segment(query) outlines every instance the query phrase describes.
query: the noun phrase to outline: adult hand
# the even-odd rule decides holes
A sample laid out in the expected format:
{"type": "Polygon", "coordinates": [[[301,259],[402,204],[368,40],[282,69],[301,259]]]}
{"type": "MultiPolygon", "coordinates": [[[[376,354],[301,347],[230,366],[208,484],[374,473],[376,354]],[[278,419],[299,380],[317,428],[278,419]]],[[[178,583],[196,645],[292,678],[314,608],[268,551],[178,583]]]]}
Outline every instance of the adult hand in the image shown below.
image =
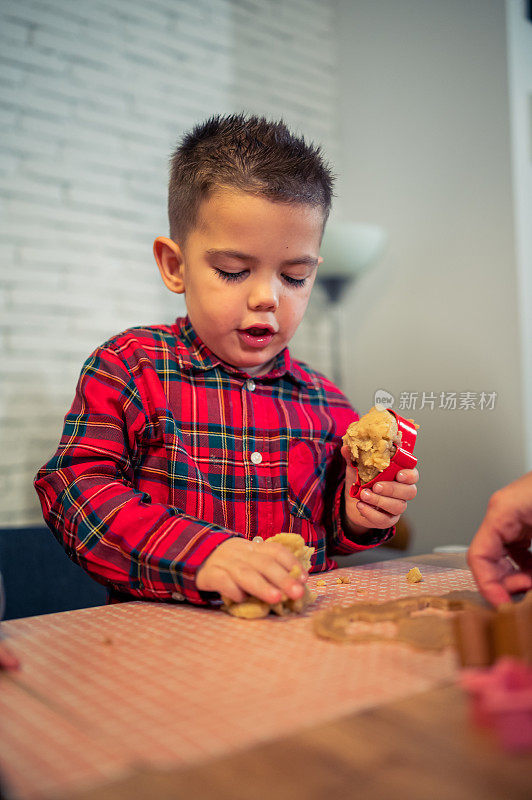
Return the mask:
{"type": "Polygon", "coordinates": [[[295,556],[282,544],[250,541],[239,537],[234,537],[221,543],[205,561],[198,571],[196,577],[196,585],[199,590],[218,592],[236,602],[242,602],[248,596],[254,596],[265,602],[273,604],[281,601],[283,594],[295,600],[303,595],[303,586],[308,576],[295,556]],[[296,567],[299,578],[290,577],[289,572],[296,567]]]}
{"type": "Polygon", "coordinates": [[[468,550],[467,560],[480,591],[488,601],[495,605],[510,601],[510,594],[532,589],[532,556],[530,549],[532,538],[532,471],[507,486],[494,493],[489,501],[486,514],[468,550]]]}

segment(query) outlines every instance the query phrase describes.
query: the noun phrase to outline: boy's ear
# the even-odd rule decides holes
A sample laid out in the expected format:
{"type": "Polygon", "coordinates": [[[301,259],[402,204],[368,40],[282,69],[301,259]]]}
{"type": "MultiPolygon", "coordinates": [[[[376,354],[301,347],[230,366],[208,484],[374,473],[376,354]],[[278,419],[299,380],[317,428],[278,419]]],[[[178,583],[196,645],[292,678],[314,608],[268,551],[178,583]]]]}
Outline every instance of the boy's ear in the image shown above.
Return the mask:
{"type": "Polygon", "coordinates": [[[170,291],[180,294],[185,292],[184,269],[183,270],[184,262],[183,255],[180,246],[169,238],[161,236],[155,239],[153,247],[154,256],[158,266],[164,283],[170,291]]]}

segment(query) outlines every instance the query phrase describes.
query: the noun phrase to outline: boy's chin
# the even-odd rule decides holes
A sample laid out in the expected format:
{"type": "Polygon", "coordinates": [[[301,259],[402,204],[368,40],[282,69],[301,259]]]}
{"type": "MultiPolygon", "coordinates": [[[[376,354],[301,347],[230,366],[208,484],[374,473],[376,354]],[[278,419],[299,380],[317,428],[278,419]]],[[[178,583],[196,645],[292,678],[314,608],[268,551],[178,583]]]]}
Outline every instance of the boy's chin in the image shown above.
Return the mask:
{"type": "Polygon", "coordinates": [[[253,367],[245,368],[242,370],[246,372],[250,375],[254,377],[264,375],[271,371],[273,364],[274,360],[273,360],[265,365],[261,365],[260,367],[253,367]]]}
{"type": "Polygon", "coordinates": [[[261,350],[253,350],[240,347],[227,348],[224,355],[219,351],[217,355],[226,363],[243,372],[247,372],[250,375],[260,375],[265,374],[270,371],[275,360],[285,345],[280,346],[270,346],[261,350]]]}
{"type": "Polygon", "coordinates": [[[242,363],[237,367],[241,370],[255,376],[266,374],[271,370],[277,354],[273,355],[266,360],[259,361],[258,359],[252,360],[244,359],[242,363]]]}

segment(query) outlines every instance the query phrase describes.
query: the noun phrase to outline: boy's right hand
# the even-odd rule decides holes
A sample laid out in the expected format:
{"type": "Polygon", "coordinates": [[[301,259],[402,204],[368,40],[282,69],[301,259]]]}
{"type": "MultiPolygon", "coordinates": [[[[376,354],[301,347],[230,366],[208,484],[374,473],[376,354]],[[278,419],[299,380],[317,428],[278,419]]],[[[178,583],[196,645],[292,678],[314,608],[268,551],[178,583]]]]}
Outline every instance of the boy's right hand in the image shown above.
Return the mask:
{"type": "Polygon", "coordinates": [[[308,577],[297,558],[285,547],[281,544],[250,541],[239,537],[234,537],[221,543],[205,561],[196,574],[196,587],[202,591],[214,591],[238,603],[252,595],[269,604],[280,602],[284,594],[293,599],[299,599],[303,593],[303,585],[308,577]],[[296,566],[302,571],[299,578],[290,577],[289,573],[296,566]]]}

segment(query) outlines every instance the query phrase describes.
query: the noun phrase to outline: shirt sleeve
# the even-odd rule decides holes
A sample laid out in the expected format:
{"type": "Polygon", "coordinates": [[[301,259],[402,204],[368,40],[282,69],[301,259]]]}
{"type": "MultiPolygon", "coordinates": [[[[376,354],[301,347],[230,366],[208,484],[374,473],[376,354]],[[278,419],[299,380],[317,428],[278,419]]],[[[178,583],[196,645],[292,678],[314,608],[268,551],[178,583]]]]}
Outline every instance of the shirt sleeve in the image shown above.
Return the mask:
{"type": "Polygon", "coordinates": [[[186,599],[197,604],[207,604],[215,595],[197,590],[195,580],[198,569],[217,546],[238,533],[186,515],[175,507],[153,502],[148,494],[136,490],[134,486],[135,465],[132,456],[149,420],[133,376],[113,349],[100,348],[87,361],[82,370],[73,404],[65,419],[63,432],[57,452],[38,472],[35,482],[45,521],[72,560],[83,568],[97,581],[120,592],[146,599],[186,599]]]}

